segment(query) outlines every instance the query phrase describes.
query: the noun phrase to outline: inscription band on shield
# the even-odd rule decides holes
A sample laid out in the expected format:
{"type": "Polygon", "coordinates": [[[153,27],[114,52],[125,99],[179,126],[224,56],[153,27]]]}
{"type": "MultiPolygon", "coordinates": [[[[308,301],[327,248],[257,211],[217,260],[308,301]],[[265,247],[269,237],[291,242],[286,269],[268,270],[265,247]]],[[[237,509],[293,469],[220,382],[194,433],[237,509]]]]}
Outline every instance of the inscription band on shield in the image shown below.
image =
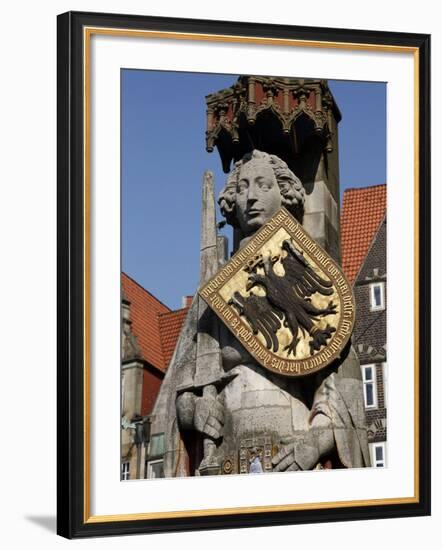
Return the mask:
{"type": "Polygon", "coordinates": [[[288,376],[301,376],[313,373],[327,366],[341,354],[351,335],[355,320],[355,303],[351,287],[339,266],[307,233],[283,206],[199,291],[200,295],[253,357],[263,366],[271,371],[288,376]]]}

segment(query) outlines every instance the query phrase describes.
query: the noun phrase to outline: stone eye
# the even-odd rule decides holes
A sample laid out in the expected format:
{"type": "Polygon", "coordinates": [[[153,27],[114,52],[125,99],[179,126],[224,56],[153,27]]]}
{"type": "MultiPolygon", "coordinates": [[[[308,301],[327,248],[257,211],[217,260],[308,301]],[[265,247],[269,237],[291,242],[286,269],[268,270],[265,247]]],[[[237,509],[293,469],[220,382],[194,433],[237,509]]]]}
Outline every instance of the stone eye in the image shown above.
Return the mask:
{"type": "Polygon", "coordinates": [[[244,180],[242,180],[238,183],[237,190],[240,193],[244,191],[245,191],[248,186],[246,181],[244,180]]]}

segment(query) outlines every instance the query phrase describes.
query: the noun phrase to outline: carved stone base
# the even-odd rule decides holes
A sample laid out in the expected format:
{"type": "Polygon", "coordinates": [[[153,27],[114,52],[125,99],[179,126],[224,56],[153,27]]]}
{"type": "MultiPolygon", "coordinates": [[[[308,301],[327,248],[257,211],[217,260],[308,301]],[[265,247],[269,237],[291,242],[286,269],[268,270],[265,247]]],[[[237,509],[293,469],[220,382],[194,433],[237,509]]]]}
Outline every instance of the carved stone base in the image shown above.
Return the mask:
{"type": "Polygon", "coordinates": [[[221,469],[219,464],[215,459],[211,458],[211,459],[207,461],[205,460],[202,461],[198,470],[201,476],[210,475],[218,475],[221,473],[221,469]]]}

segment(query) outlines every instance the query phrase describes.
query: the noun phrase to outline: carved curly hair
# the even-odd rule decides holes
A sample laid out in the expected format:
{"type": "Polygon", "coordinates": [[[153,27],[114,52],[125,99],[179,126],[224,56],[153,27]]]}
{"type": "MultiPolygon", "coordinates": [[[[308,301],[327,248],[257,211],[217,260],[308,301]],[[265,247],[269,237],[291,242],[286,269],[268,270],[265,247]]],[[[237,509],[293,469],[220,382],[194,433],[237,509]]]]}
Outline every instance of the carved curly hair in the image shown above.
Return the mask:
{"type": "Polygon", "coordinates": [[[235,163],[235,166],[228,177],[225,185],[218,198],[221,214],[225,217],[228,224],[237,227],[238,223],[235,210],[236,201],[237,187],[241,167],[247,162],[254,159],[258,159],[266,161],[269,163],[274,173],[282,194],[282,204],[293,215],[299,220],[302,216],[305,197],[305,190],[300,180],[289,168],[285,162],[278,157],[258,150],[254,150],[250,153],[246,153],[241,160],[235,163]],[[282,182],[288,183],[288,186],[281,187],[282,182]]]}

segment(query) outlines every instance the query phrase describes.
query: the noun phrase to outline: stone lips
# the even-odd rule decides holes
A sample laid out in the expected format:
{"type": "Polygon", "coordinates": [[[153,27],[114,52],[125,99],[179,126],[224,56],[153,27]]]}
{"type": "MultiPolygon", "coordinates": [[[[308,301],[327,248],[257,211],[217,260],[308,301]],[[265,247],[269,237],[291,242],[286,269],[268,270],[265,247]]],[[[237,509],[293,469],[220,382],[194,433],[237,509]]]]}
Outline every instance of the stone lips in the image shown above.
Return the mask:
{"type": "Polygon", "coordinates": [[[254,358],[264,367],[273,372],[292,377],[309,375],[326,367],[339,356],[351,336],[355,321],[355,303],[351,287],[341,269],[317,243],[311,239],[304,229],[283,206],[264,226],[260,228],[244,248],[240,250],[199,290],[199,294],[254,358]],[[279,229],[284,229],[299,248],[309,255],[331,281],[339,299],[339,319],[335,331],[327,344],[313,355],[305,358],[283,358],[267,349],[233,307],[227,303],[220,293],[224,286],[242,270],[275,234],[279,229]]]}

